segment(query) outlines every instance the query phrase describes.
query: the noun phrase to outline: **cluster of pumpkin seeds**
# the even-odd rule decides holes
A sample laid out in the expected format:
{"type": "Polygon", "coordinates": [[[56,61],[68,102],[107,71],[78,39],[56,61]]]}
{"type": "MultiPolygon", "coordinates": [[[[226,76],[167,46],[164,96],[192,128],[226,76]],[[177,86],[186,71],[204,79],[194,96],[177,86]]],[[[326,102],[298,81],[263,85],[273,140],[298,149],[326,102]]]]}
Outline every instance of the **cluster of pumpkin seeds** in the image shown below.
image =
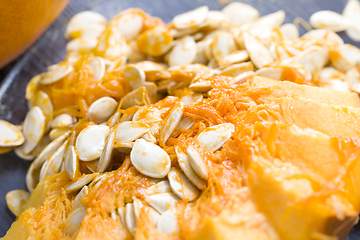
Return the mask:
{"type": "Polygon", "coordinates": [[[222,148],[223,144],[231,138],[235,128],[233,124],[225,123],[208,127],[196,137],[195,144],[183,149],[175,146],[177,165],[172,167],[170,156],[163,148],[173,132],[179,129],[189,129],[196,121],[183,115],[184,106],[194,104],[204,99],[212,88],[211,77],[226,76],[231,79],[230,84],[239,84],[258,75],[282,81],[285,69],[294,69],[307,83],[346,92],[360,92],[360,49],[345,43],[334,31],[345,31],[355,40],[360,40],[360,30],[355,27],[360,14],[359,0],[350,0],[342,15],[327,11],[316,12],[309,21],[318,30],[312,30],[300,37],[297,26],[291,23],[283,24],[286,12],[280,11],[260,17],[258,11],[249,5],[236,2],[230,4],[220,11],[210,11],[207,5],[177,16],[167,25],[160,23],[144,30],[145,22],[151,17],[135,8],[123,12],[108,22],[101,14],[88,11],[76,14],[70,21],[64,36],[70,40],[66,47],[68,53],[66,59],[61,63],[48,67],[48,71],[32,78],[26,90],[29,109],[22,126],[16,126],[1,120],[0,152],[6,152],[14,148],[17,155],[26,160],[34,160],[27,173],[26,182],[29,192],[14,189],[5,196],[9,207],[16,216],[22,212],[24,204],[38,183],[48,176],[64,171],[68,173],[73,182],[66,187],[66,193],[77,193],[72,210],[68,217],[66,230],[69,235],[75,235],[86,212],[80,201],[88,192],[90,188],[97,188],[112,171],[113,152],[117,151],[130,156],[132,165],[142,174],[152,179],[152,186],[147,189],[145,203],[136,198],[112,213],[114,219],[118,218],[135,237],[136,218],[140,215],[140,209],[145,208],[149,218],[159,231],[166,234],[172,234],[179,231],[176,213],[176,203],[181,200],[195,201],[207,185],[209,169],[200,152],[214,152],[222,148]],[[89,53],[94,56],[87,66],[93,79],[101,82],[107,72],[120,69],[132,90],[118,102],[110,97],[103,97],[94,101],[88,110],[86,119],[79,119],[68,114],[54,115],[51,99],[45,92],[38,90],[38,86],[53,84],[75,71],[74,64],[89,53]],[[176,104],[171,108],[158,108],[152,104],[167,95],[172,95],[176,104]],[[75,125],[85,121],[91,121],[95,124],[86,127],[76,136],[75,125]],[[90,173],[83,173],[79,165],[85,166],[90,173]]]}

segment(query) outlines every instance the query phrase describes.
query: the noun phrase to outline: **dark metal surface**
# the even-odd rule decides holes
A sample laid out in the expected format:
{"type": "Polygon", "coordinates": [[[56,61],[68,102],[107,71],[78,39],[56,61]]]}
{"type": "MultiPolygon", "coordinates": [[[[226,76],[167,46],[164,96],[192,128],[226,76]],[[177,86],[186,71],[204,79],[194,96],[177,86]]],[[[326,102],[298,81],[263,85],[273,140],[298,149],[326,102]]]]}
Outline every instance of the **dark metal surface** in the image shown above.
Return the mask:
{"type": "MultiPolygon", "coordinates": [[[[0,90],[0,118],[11,122],[18,125],[24,118],[27,110],[25,98],[24,99],[26,85],[31,77],[45,71],[47,66],[54,64],[62,60],[65,55],[65,46],[66,42],[63,36],[66,25],[72,15],[80,11],[89,10],[99,12],[109,19],[124,9],[131,7],[136,7],[141,8],[152,15],[161,17],[164,21],[168,22],[176,15],[203,5],[208,5],[211,10],[220,10],[223,6],[216,0],[100,0],[72,0],[68,6],[62,14],[56,21],[31,48],[16,60],[0,71],[0,82],[2,79],[2,84],[0,90]]],[[[29,163],[20,159],[12,152],[4,155],[0,155],[0,236],[4,236],[11,224],[15,219],[14,215],[7,209],[5,198],[6,193],[11,190],[18,189],[25,189],[25,176],[29,163]]],[[[301,17],[308,21],[311,14],[317,11],[326,9],[341,12],[348,0],[245,0],[243,2],[253,5],[263,15],[282,9],[286,10],[286,22],[292,22],[295,17],[301,17]]],[[[348,240],[360,240],[360,227],[356,226],[354,230],[350,233],[348,240]]],[[[360,43],[355,43],[351,41],[344,35],[340,34],[346,42],[353,44],[360,47],[360,43]]]]}

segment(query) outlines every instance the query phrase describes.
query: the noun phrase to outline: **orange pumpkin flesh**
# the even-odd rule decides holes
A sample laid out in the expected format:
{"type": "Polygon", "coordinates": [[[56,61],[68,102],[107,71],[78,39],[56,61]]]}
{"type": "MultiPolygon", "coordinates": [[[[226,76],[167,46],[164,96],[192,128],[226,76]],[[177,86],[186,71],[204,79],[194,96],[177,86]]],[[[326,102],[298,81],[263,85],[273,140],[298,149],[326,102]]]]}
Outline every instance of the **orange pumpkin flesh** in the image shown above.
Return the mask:
{"type": "MultiPolygon", "coordinates": [[[[225,122],[231,122],[237,127],[232,140],[227,141],[221,149],[213,154],[202,150],[201,154],[210,167],[211,172],[207,188],[192,206],[186,208],[187,202],[183,200],[178,207],[183,212],[178,220],[181,228],[180,237],[182,239],[278,239],[343,239],[352,227],[360,209],[360,140],[355,123],[360,121],[359,102],[355,95],[286,82],[273,82],[267,79],[257,78],[239,86],[228,86],[226,77],[219,77],[213,80],[213,90],[209,92],[209,98],[199,103],[185,107],[184,115],[198,121],[189,130],[181,129],[173,133],[166,143],[165,150],[170,156],[174,156],[174,145],[185,149],[205,127],[225,122]],[[343,96],[347,97],[347,106],[333,104],[343,96]]],[[[131,239],[132,237],[119,220],[112,219],[109,214],[116,208],[130,201],[134,195],[144,201],[145,190],[149,185],[148,178],[138,172],[132,167],[129,157],[119,154],[116,161],[121,161],[121,166],[113,171],[96,190],[90,188],[89,194],[82,202],[87,211],[75,239],[131,239]]],[[[65,194],[62,189],[70,180],[66,172],[46,177],[36,188],[24,211],[10,229],[4,239],[41,239],[47,236],[51,239],[70,239],[64,232],[66,217],[70,210],[74,194],[65,194]]],[[[136,239],[179,239],[174,236],[165,236],[149,224],[144,213],[137,222],[136,239]]],[[[169,97],[156,103],[154,107],[161,108],[175,106],[176,98],[169,97]]],[[[172,164],[176,166],[176,158],[172,158],[172,164]]]]}

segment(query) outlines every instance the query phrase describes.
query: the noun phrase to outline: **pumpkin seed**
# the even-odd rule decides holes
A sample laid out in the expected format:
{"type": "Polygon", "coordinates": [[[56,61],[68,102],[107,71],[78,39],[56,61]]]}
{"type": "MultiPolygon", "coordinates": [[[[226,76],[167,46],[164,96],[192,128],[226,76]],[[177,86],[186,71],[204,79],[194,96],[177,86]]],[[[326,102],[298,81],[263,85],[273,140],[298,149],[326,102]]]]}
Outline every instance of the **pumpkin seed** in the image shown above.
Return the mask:
{"type": "Polygon", "coordinates": [[[28,112],[25,118],[23,128],[23,132],[25,139],[25,141],[22,147],[23,153],[27,156],[36,146],[39,143],[45,132],[45,121],[46,119],[42,111],[39,107],[35,106],[28,112]]]}
{"type": "Polygon", "coordinates": [[[157,228],[159,231],[163,233],[168,235],[179,234],[180,230],[179,224],[177,218],[177,217],[173,209],[169,209],[161,215],[158,221],[157,228]]]}
{"type": "Polygon", "coordinates": [[[259,14],[258,10],[257,10],[251,6],[250,5],[239,2],[233,2],[228,5],[222,9],[222,11],[229,19],[232,24],[239,26],[252,22],[259,18],[259,14]]]}
{"type": "Polygon", "coordinates": [[[97,167],[97,172],[101,173],[105,171],[108,167],[110,164],[111,159],[115,141],[115,133],[116,132],[112,131],[111,132],[108,136],[106,142],[105,147],[100,157],[99,164],[98,169],[97,167]]]}
{"type": "Polygon", "coordinates": [[[154,194],[147,197],[146,196],[146,201],[147,203],[161,214],[162,214],[167,210],[175,207],[177,202],[181,200],[174,194],[172,193],[162,193],[160,194],[154,194]]]}
{"type": "Polygon", "coordinates": [[[66,149],[68,142],[68,140],[66,140],[51,156],[43,165],[40,172],[40,176],[39,181],[42,181],[46,177],[59,172],[61,167],[62,162],[63,164],[63,159],[66,149]]]}
{"type": "Polygon", "coordinates": [[[164,120],[164,124],[165,123],[160,131],[159,141],[160,145],[164,145],[178,124],[182,117],[184,109],[184,105],[182,102],[178,102],[171,111],[168,115],[164,120]]]}
{"type": "Polygon", "coordinates": [[[1,131],[0,140],[0,147],[11,147],[18,146],[24,143],[25,139],[22,133],[17,127],[10,123],[3,120],[0,120],[0,133],[1,131]]]}
{"type": "Polygon", "coordinates": [[[13,191],[9,191],[6,195],[6,199],[7,205],[8,207],[15,216],[18,216],[23,210],[23,208],[26,203],[30,197],[30,193],[26,191],[22,190],[11,190],[13,191]]]}
{"type": "Polygon", "coordinates": [[[190,202],[196,199],[199,195],[199,191],[189,180],[181,171],[175,168],[173,168],[169,171],[168,175],[168,179],[172,190],[179,198],[188,200],[190,202]]]}
{"type": "Polygon", "coordinates": [[[96,159],[99,158],[102,152],[105,145],[105,140],[107,136],[109,133],[109,127],[105,126],[97,125],[93,125],[85,128],[81,131],[76,140],[76,149],[78,153],[80,160],[85,161],[91,161],[96,159]]]}
{"type": "Polygon", "coordinates": [[[191,11],[178,15],[174,18],[172,22],[177,29],[182,29],[193,28],[198,26],[206,20],[209,10],[210,9],[206,6],[202,6],[191,11]]]}
{"type": "Polygon", "coordinates": [[[136,220],[135,216],[133,203],[128,203],[126,206],[126,213],[125,217],[126,225],[128,230],[134,238],[135,234],[136,220]]]}
{"type": "Polygon", "coordinates": [[[320,29],[327,29],[336,32],[344,31],[345,30],[352,26],[352,24],[350,21],[340,14],[332,11],[327,10],[323,10],[315,13],[311,16],[309,21],[311,25],[315,28],[320,29]]]}
{"type": "Polygon", "coordinates": [[[142,139],[137,139],[135,143],[130,154],[130,158],[132,163],[137,170],[141,173],[147,176],[155,178],[161,178],[165,177],[168,173],[172,164],[168,155],[163,149],[156,145],[152,143],[146,141],[142,139]]]}
{"type": "Polygon", "coordinates": [[[156,194],[167,193],[171,193],[171,188],[168,180],[165,180],[161,181],[152,186],[147,189],[146,190],[146,194],[149,195],[156,194]]]}
{"type": "Polygon", "coordinates": [[[194,39],[190,36],[186,36],[177,41],[177,42],[173,48],[170,52],[168,56],[168,60],[169,66],[173,66],[189,64],[193,62],[196,56],[197,52],[197,45],[194,39]]]}
{"type": "Polygon", "coordinates": [[[92,173],[94,174],[89,174],[83,175],[76,180],[76,182],[73,182],[69,184],[66,186],[65,187],[66,192],[68,193],[76,191],[82,188],[87,184],[94,180],[98,173],[92,173]]]}
{"type": "Polygon", "coordinates": [[[356,41],[360,41],[360,28],[358,24],[360,21],[360,4],[358,0],[349,0],[346,5],[343,11],[343,15],[350,23],[351,21],[351,25],[352,26],[347,29],[346,28],[346,33],[352,40],[356,41]]]}
{"type": "Polygon", "coordinates": [[[120,143],[131,142],[139,138],[149,131],[150,127],[146,124],[142,122],[138,121],[132,122],[134,121],[128,121],[117,124],[114,128],[116,135],[115,139],[116,143],[120,143]]]}
{"type": "Polygon", "coordinates": [[[80,207],[70,212],[68,216],[65,228],[65,233],[71,236],[72,236],[77,232],[80,227],[82,221],[87,212],[86,213],[86,209],[82,206],[80,206],[80,207]]]}
{"type": "Polygon", "coordinates": [[[245,32],[243,35],[246,49],[248,51],[251,60],[256,67],[261,68],[273,62],[273,59],[269,50],[257,39],[249,34],[245,32]]]}
{"type": "Polygon", "coordinates": [[[126,81],[131,85],[132,89],[137,89],[143,86],[145,82],[145,72],[140,68],[135,65],[131,64],[129,64],[125,67],[124,72],[126,81]]]}
{"type": "Polygon", "coordinates": [[[71,179],[73,180],[78,172],[79,164],[76,152],[74,146],[69,146],[64,160],[65,169],[68,173],[71,179]]]}
{"type": "MultiPolygon", "coordinates": [[[[177,145],[175,148],[175,149],[179,165],[181,169],[192,183],[198,188],[203,191],[206,187],[206,181],[205,181],[199,177],[200,176],[196,173],[191,165],[188,155],[183,152],[177,145]]],[[[202,164],[204,165],[205,173],[204,175],[207,175],[206,165],[202,164]]]]}
{"type": "Polygon", "coordinates": [[[54,67],[53,68],[43,75],[42,76],[41,80],[39,82],[40,84],[49,85],[47,84],[52,84],[60,80],[65,77],[73,71],[74,69],[72,65],[66,62],[63,62],[52,66],[54,67]]]}
{"type": "Polygon", "coordinates": [[[199,134],[195,141],[195,144],[199,147],[206,151],[211,151],[213,152],[217,150],[222,147],[225,142],[231,138],[231,136],[235,129],[234,125],[230,123],[223,123],[225,124],[221,124],[206,128],[204,131],[199,134]]]}
{"type": "Polygon", "coordinates": [[[99,99],[92,103],[88,110],[88,115],[90,120],[98,124],[106,121],[115,113],[118,104],[117,101],[110,97],[103,97],[99,99]]]}

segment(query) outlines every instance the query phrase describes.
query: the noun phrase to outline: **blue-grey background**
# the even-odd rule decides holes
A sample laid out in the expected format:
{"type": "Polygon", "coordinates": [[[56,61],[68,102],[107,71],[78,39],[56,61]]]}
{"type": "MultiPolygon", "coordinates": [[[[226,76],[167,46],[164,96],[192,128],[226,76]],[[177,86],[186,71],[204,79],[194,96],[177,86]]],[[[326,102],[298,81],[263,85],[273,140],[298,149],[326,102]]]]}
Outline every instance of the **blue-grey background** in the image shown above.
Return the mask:
{"type": "MultiPolygon", "coordinates": [[[[57,63],[63,59],[65,55],[65,48],[66,42],[63,36],[66,25],[71,17],[75,14],[81,11],[88,10],[99,12],[109,19],[124,9],[131,7],[136,7],[141,8],[152,15],[160,17],[167,23],[176,15],[203,5],[208,5],[211,10],[220,10],[223,6],[220,1],[216,0],[72,0],[63,13],[31,48],[17,59],[0,70],[0,80],[1,84],[0,93],[0,118],[19,125],[24,118],[27,110],[25,98],[24,99],[26,85],[31,77],[40,73],[46,71],[46,66],[57,63]]],[[[5,200],[5,196],[8,191],[16,189],[26,189],[25,184],[25,174],[30,163],[20,159],[12,152],[4,155],[0,155],[0,237],[4,236],[11,224],[15,220],[15,216],[8,210],[5,200]]],[[[286,11],[286,18],[285,22],[293,22],[295,17],[301,17],[307,21],[312,13],[321,10],[332,10],[341,13],[347,1],[348,0],[242,0],[244,2],[253,6],[260,11],[260,15],[265,15],[276,11],[282,9],[286,11]]],[[[360,239],[360,226],[356,226],[350,234],[347,240],[355,240],[360,239]]],[[[342,33],[340,34],[345,41],[360,47],[360,43],[354,43],[342,33]]],[[[300,29],[304,33],[304,29],[300,29]]]]}

